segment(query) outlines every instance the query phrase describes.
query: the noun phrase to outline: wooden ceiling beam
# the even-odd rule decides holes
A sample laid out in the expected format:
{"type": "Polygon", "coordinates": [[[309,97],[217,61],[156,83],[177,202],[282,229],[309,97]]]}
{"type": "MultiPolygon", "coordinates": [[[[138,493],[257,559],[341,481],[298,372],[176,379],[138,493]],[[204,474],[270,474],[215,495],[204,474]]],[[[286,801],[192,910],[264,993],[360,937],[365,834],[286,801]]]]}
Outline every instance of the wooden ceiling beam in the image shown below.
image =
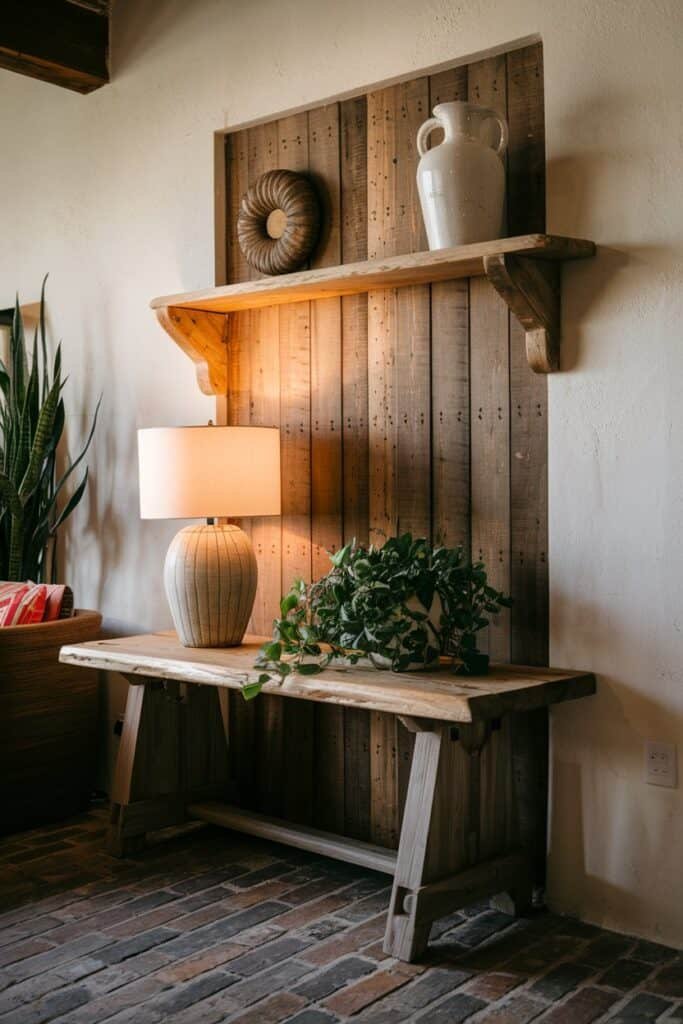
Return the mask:
{"type": "Polygon", "coordinates": [[[109,16],[65,0],[3,0],[0,22],[0,67],[83,93],[88,93],[106,84],[110,80],[107,64],[109,32],[109,16]]]}

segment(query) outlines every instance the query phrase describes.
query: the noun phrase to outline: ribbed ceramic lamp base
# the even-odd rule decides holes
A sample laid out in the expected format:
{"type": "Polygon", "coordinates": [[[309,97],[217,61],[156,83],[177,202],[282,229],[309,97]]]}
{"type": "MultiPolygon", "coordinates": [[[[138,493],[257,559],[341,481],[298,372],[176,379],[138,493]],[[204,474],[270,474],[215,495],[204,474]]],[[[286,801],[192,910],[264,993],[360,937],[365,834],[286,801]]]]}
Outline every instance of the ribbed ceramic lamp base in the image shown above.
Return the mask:
{"type": "Polygon", "coordinates": [[[254,603],[257,581],[257,564],[249,538],[238,526],[228,525],[192,525],[179,531],[169,546],[164,569],[165,588],[177,634],[182,644],[189,647],[218,647],[238,645],[242,641],[254,603]]]}

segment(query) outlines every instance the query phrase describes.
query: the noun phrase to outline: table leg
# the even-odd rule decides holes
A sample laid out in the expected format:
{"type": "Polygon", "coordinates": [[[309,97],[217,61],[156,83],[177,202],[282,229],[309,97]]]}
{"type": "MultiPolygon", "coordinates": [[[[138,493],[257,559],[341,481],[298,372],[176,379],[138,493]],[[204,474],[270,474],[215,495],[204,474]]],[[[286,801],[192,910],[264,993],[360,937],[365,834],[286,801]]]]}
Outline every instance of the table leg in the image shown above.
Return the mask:
{"type": "MultiPolygon", "coordinates": [[[[508,762],[498,772],[495,760],[486,762],[486,792],[483,800],[481,756],[490,732],[488,725],[467,723],[454,728],[446,723],[402,717],[403,725],[416,733],[416,737],[384,945],[385,952],[401,960],[413,961],[426,949],[432,922],[475,900],[503,892],[511,894],[505,908],[522,910],[530,903],[531,889],[528,855],[514,847],[512,829],[504,827],[505,820],[511,820],[511,803],[508,762]],[[503,826],[485,821],[490,802],[503,821],[503,826]]],[[[495,748],[499,759],[505,758],[509,749],[502,743],[495,748]]]]}
{"type": "Polygon", "coordinates": [[[110,854],[121,857],[133,854],[143,847],[146,832],[183,822],[186,817],[186,805],[192,801],[224,797],[228,779],[227,747],[218,694],[216,688],[131,677],[121,738],[111,795],[111,814],[107,844],[110,854]]]}

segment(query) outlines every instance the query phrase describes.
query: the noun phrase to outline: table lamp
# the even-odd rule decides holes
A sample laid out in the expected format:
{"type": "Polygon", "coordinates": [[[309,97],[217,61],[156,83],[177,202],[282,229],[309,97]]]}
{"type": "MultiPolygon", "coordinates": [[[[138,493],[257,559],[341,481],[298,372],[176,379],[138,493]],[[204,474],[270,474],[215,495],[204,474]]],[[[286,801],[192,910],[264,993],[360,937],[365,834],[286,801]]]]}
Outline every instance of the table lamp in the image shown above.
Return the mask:
{"type": "Polygon", "coordinates": [[[250,539],[236,524],[215,524],[215,518],[280,515],[280,437],[278,428],[256,427],[221,427],[207,426],[139,429],[138,444],[141,518],[207,518],[207,524],[190,525],[180,530],[170,544],[165,560],[164,575],[165,589],[176,631],[182,644],[189,647],[217,647],[238,645],[242,640],[252,611],[257,583],[257,565],[250,539]]]}

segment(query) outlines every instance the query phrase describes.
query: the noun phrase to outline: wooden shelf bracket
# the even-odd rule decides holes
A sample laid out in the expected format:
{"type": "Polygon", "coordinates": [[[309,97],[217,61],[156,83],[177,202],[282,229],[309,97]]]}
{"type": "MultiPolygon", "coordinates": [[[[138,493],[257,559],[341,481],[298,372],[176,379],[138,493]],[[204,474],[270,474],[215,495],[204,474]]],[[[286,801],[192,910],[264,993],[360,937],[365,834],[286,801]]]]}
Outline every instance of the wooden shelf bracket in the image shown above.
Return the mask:
{"type": "Polygon", "coordinates": [[[560,370],[560,282],[561,264],[553,261],[527,258],[507,253],[499,253],[484,257],[484,265],[486,276],[525,329],[527,359],[532,371],[539,373],[548,373],[560,370]]]}
{"type": "Polygon", "coordinates": [[[227,360],[229,317],[223,314],[172,306],[165,306],[156,308],[157,317],[162,327],[194,363],[199,387],[205,395],[222,395],[227,393],[227,360]]]}

